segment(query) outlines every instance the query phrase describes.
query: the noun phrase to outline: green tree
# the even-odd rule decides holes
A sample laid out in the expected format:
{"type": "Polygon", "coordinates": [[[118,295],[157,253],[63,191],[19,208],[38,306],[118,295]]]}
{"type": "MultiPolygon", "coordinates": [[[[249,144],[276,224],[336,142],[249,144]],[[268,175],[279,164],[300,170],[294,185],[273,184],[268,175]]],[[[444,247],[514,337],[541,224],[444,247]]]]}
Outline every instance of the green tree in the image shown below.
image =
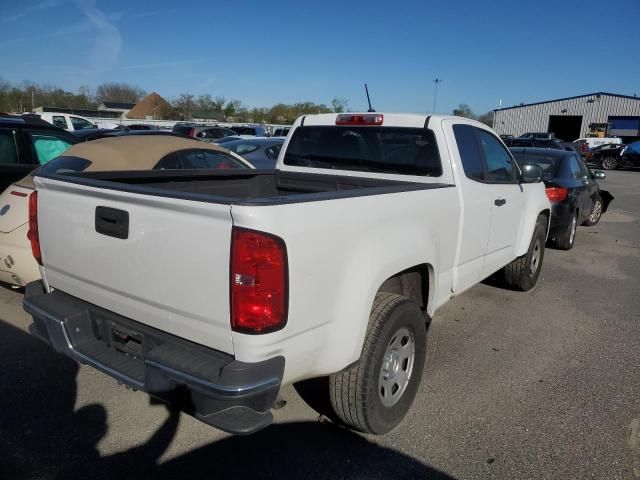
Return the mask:
{"type": "Polygon", "coordinates": [[[97,87],[95,96],[98,104],[105,102],[113,102],[136,103],[145,96],[144,90],[136,86],[134,86],[124,83],[110,82],[108,83],[103,83],[97,87]]]}
{"type": "Polygon", "coordinates": [[[494,112],[490,111],[480,115],[478,118],[479,121],[493,128],[494,112]]]}
{"type": "Polygon", "coordinates": [[[340,97],[334,97],[331,101],[331,105],[333,112],[338,113],[342,113],[346,111],[348,104],[348,100],[344,98],[340,97]]]}
{"type": "Polygon", "coordinates": [[[453,110],[453,115],[472,119],[476,119],[476,116],[469,106],[470,105],[464,104],[459,104],[458,107],[453,110]]]}

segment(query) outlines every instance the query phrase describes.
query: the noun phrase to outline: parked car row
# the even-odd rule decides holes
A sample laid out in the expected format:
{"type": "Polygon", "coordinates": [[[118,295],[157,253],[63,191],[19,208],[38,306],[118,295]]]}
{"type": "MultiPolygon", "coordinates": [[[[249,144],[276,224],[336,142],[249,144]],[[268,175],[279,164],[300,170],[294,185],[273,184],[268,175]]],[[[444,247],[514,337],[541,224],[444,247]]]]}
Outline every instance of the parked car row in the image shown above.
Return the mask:
{"type": "Polygon", "coordinates": [[[623,167],[640,167],[640,141],[636,141],[628,145],[616,144],[603,145],[592,150],[589,162],[607,170],[611,170],[623,167]]]}

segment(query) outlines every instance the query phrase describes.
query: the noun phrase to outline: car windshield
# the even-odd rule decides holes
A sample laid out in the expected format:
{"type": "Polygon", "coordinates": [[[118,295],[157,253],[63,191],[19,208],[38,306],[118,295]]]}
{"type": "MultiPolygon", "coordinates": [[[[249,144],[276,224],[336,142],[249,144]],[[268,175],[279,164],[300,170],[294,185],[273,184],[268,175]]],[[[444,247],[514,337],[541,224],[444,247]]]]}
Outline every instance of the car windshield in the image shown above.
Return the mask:
{"type": "Polygon", "coordinates": [[[433,131],[421,128],[381,127],[365,126],[305,126],[296,129],[285,154],[284,161],[285,165],[316,168],[350,170],[424,176],[442,176],[442,167],[438,149],[433,131]]]}
{"type": "Polygon", "coordinates": [[[526,153],[520,153],[512,152],[516,161],[521,168],[523,164],[532,164],[539,165],[543,172],[543,176],[545,179],[552,178],[555,174],[559,160],[559,157],[556,156],[526,153]]]}

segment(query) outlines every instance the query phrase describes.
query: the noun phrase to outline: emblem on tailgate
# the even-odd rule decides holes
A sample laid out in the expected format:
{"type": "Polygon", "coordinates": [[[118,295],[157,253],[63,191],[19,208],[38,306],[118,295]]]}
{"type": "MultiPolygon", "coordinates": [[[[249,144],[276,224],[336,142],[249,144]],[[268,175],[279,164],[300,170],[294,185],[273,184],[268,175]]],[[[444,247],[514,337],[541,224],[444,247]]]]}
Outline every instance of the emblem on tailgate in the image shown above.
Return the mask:
{"type": "Polygon", "coordinates": [[[2,216],[6,214],[9,210],[10,208],[10,204],[5,204],[0,210],[0,216],[2,216]]]}

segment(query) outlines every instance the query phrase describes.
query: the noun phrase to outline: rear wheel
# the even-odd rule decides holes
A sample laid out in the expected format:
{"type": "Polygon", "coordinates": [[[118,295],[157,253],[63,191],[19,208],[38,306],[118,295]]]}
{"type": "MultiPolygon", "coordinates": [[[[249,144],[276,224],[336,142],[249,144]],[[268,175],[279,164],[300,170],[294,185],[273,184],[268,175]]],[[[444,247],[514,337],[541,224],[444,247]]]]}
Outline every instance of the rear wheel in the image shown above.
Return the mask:
{"type": "Polygon", "coordinates": [[[376,295],[370,318],[362,354],[358,362],[349,368],[330,377],[330,401],[335,414],[345,425],[365,433],[385,434],[399,424],[411,406],[421,380],[426,352],[426,318],[418,305],[404,297],[394,294],[381,292],[376,295]]]}
{"type": "Polygon", "coordinates": [[[577,227],[577,211],[573,216],[570,223],[565,232],[556,236],[554,240],[555,245],[560,249],[565,250],[569,250],[574,247],[575,238],[577,227]]]}
{"type": "Polygon", "coordinates": [[[544,256],[544,249],[547,226],[547,220],[545,216],[540,215],[537,220],[531,240],[529,248],[526,254],[516,259],[503,268],[504,275],[507,286],[516,290],[523,291],[527,291],[534,287],[540,274],[544,256]]]}
{"type": "Polygon", "coordinates": [[[619,164],[619,163],[618,159],[614,156],[608,156],[602,159],[602,168],[606,170],[612,170],[618,168],[619,164]]]}
{"type": "Polygon", "coordinates": [[[584,221],[582,225],[587,226],[593,226],[597,224],[600,220],[602,216],[603,212],[603,207],[602,198],[598,194],[594,203],[592,211],[588,218],[584,221]]]}

